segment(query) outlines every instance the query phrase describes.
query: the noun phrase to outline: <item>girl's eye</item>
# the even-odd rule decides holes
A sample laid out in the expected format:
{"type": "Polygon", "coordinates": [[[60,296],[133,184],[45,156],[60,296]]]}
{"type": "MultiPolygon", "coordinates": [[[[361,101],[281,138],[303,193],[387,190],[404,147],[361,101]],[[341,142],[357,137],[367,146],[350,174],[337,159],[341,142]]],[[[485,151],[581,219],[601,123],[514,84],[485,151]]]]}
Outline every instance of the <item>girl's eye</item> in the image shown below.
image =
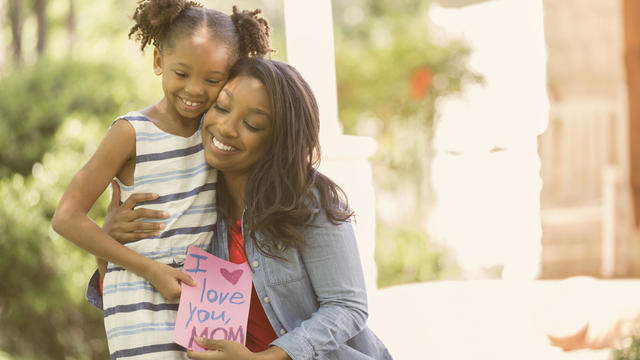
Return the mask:
{"type": "Polygon", "coordinates": [[[253,132],[257,132],[261,130],[262,129],[253,126],[248,122],[245,120],[243,120],[243,122],[245,126],[249,131],[253,132]]]}
{"type": "Polygon", "coordinates": [[[221,107],[220,107],[216,102],[213,106],[216,111],[222,113],[226,113],[230,112],[228,110],[221,107]]]}
{"type": "Polygon", "coordinates": [[[213,85],[217,85],[221,83],[221,81],[219,80],[210,79],[206,81],[208,82],[208,83],[213,85]]]}
{"type": "Polygon", "coordinates": [[[186,77],[186,74],[182,72],[176,71],[175,70],[175,74],[179,77],[182,78],[186,77]]]}

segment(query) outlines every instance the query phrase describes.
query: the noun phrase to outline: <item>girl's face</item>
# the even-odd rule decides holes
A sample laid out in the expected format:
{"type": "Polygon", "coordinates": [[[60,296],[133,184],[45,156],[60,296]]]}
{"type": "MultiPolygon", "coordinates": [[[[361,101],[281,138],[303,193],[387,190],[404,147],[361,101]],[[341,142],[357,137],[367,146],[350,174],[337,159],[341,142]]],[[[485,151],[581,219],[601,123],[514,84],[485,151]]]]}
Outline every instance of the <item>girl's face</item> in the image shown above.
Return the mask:
{"type": "Polygon", "coordinates": [[[154,53],[154,72],[158,75],[162,74],[162,81],[163,91],[171,113],[179,119],[192,119],[199,122],[201,116],[214,102],[226,80],[230,66],[230,60],[229,49],[221,43],[213,39],[204,31],[190,36],[185,36],[175,39],[173,47],[165,49],[162,54],[156,49],[154,53]]]}
{"type": "Polygon", "coordinates": [[[206,162],[228,175],[233,175],[246,177],[252,166],[265,154],[268,149],[272,134],[272,126],[273,116],[268,94],[262,82],[252,77],[241,75],[226,83],[213,106],[204,116],[202,133],[206,162]]]}

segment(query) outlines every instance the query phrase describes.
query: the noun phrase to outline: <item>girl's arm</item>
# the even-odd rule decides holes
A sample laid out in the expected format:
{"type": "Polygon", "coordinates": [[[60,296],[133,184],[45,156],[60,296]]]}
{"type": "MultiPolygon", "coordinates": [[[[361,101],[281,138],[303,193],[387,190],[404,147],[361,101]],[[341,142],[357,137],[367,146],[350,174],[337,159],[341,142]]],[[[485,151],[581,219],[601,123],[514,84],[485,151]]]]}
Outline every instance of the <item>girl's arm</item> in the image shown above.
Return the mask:
{"type": "Polygon", "coordinates": [[[117,121],[109,130],[93,156],[74,177],[61,199],[54,215],[52,223],[54,230],[80,247],[100,258],[117,264],[150,281],[163,296],[168,299],[178,298],[180,292],[179,280],[189,284],[193,284],[193,280],[187,275],[167,265],[156,262],[141,255],[119,243],[104,232],[100,228],[93,220],[88,217],[88,212],[109,183],[127,161],[135,156],[135,133],[128,121],[117,121]]]}
{"type": "Polygon", "coordinates": [[[318,310],[296,328],[281,336],[272,343],[287,352],[292,358],[301,359],[323,358],[325,354],[335,350],[357,334],[364,328],[368,316],[366,291],[363,272],[353,228],[351,222],[343,222],[336,225],[328,221],[325,214],[322,210],[315,220],[313,226],[306,229],[304,235],[308,243],[307,248],[301,252],[301,257],[315,293],[319,304],[318,310]]]}

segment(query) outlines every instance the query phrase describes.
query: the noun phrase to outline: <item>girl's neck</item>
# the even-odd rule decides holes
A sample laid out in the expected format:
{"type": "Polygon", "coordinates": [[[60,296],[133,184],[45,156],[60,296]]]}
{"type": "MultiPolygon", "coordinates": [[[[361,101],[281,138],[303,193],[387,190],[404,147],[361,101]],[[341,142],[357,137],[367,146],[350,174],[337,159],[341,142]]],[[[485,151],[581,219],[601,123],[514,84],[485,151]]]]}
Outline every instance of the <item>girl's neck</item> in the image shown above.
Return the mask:
{"type": "Polygon", "coordinates": [[[175,111],[167,102],[165,97],[161,101],[143,110],[142,113],[146,116],[155,121],[156,125],[165,132],[184,137],[188,137],[194,134],[197,130],[199,126],[199,121],[192,119],[183,117],[175,112],[175,111]]]}
{"type": "Polygon", "coordinates": [[[247,178],[246,176],[234,176],[230,174],[226,174],[222,172],[227,193],[230,199],[230,214],[235,221],[241,218],[246,204],[245,198],[247,178]]]}

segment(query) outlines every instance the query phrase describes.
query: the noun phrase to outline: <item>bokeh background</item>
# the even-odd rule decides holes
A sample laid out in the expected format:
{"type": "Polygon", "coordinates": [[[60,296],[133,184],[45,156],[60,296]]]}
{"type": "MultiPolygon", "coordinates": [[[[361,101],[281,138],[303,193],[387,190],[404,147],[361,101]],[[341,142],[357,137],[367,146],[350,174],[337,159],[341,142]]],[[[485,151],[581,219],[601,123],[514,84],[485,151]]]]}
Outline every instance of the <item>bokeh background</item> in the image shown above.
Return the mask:
{"type": "MultiPolygon", "coordinates": [[[[637,359],[629,353],[640,344],[628,331],[610,332],[624,311],[624,321],[639,313],[640,284],[632,279],[640,274],[640,237],[636,226],[635,184],[640,184],[637,144],[640,32],[640,3],[636,0],[345,0],[332,2],[339,135],[355,141],[328,155],[328,169],[346,174],[345,187],[370,193],[356,199],[363,253],[370,295],[371,324],[399,359],[517,358],[546,359],[637,359]],[[564,352],[548,344],[547,334],[569,334],[586,324],[613,337],[602,349],[564,352]],[[364,143],[372,148],[352,167],[349,152],[364,143]]],[[[162,97],[159,79],[152,74],[150,50],[143,54],[127,36],[136,2],[129,0],[92,1],[64,0],[0,0],[0,359],[108,359],[101,313],[83,300],[86,284],[96,260],[53,232],[49,223],[56,205],[69,180],[93,152],[110,123],[117,115],[155,103],[162,97]]],[[[243,8],[261,8],[272,28],[273,59],[287,61],[284,0],[208,0],[203,4],[229,13],[233,4],[243,8]]],[[[105,192],[90,214],[98,223],[102,223],[108,199],[105,192]]],[[[299,12],[289,16],[312,18],[314,13],[299,12]]],[[[304,51],[317,51],[311,42],[304,51]]]]}

